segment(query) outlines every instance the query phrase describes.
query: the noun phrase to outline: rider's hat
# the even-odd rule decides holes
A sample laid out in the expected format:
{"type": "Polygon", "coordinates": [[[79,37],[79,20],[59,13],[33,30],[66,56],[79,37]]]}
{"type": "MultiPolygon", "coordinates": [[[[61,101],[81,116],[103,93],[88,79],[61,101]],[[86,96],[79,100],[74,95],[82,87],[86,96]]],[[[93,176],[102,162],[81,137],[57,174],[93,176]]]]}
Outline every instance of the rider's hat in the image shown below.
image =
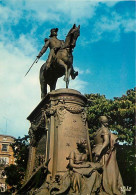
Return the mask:
{"type": "Polygon", "coordinates": [[[50,36],[48,37],[52,37],[53,35],[52,36],[53,32],[58,32],[58,28],[54,28],[50,30],[50,36]]]}

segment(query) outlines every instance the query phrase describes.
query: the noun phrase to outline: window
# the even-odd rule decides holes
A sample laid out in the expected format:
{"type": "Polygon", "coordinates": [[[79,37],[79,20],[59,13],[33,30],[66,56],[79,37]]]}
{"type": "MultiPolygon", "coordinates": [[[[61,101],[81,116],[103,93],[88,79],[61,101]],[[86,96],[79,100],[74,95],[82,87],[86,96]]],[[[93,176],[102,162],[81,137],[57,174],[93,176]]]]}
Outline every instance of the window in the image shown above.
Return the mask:
{"type": "Polygon", "coordinates": [[[2,144],[2,151],[4,152],[8,151],[8,144],[2,144]]]}
{"type": "Polygon", "coordinates": [[[6,190],[6,184],[4,184],[0,183],[0,192],[5,192],[6,190]]]}
{"type": "Polygon", "coordinates": [[[9,158],[7,157],[0,157],[0,164],[2,165],[9,164],[9,158]]]}

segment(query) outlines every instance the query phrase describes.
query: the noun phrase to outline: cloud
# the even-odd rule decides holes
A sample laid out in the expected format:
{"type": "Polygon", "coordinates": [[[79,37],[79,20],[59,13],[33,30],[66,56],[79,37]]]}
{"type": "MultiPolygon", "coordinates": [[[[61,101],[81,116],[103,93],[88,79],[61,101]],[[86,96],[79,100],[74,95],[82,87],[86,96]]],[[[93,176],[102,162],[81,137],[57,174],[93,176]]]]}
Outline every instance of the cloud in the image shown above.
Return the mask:
{"type": "Polygon", "coordinates": [[[16,42],[16,44],[15,42],[16,47],[20,48],[20,50],[22,50],[24,55],[29,56],[34,56],[34,54],[38,53],[36,45],[37,45],[35,39],[31,37],[31,34],[25,34],[27,35],[21,34],[19,38],[16,42]]]}
{"type": "MultiPolygon", "coordinates": [[[[121,1],[117,0],[112,1],[110,0],[111,1],[104,0],[100,0],[102,1],[98,1],[104,4],[109,7],[113,7],[118,3],[121,1]]],[[[122,0],[122,1],[123,1],[124,0],[122,0]]]]}
{"type": "Polygon", "coordinates": [[[95,10],[98,4],[98,2],[90,1],[74,1],[68,0],[60,1],[62,0],[54,1],[38,1],[38,7],[37,5],[37,1],[35,0],[29,0],[31,1],[26,1],[25,8],[25,9],[29,10],[33,10],[36,14],[36,18],[43,21],[50,19],[51,22],[59,22],[61,21],[62,23],[66,21],[73,24],[75,22],[86,22],[84,21],[88,18],[90,18],[95,14],[95,10]],[[63,15],[63,19],[62,21],[62,17],[63,15]]]}
{"type": "Polygon", "coordinates": [[[31,78],[28,77],[24,78],[25,70],[27,68],[26,65],[31,63],[33,59],[30,59],[26,56],[20,50],[16,48],[12,45],[10,45],[5,48],[1,42],[0,49],[1,53],[0,58],[0,65],[1,69],[0,74],[1,92],[0,97],[1,104],[0,113],[0,129],[4,130],[5,128],[5,123],[3,122],[3,118],[5,115],[8,120],[8,129],[11,129],[10,130],[9,134],[16,135],[22,135],[27,132],[29,124],[28,123],[25,119],[26,119],[27,115],[31,112],[35,105],[39,102],[40,98],[39,86],[39,82],[36,74],[32,72],[31,74],[31,78]],[[39,96],[36,95],[39,94],[39,96]]]}
{"type": "Polygon", "coordinates": [[[124,30],[126,33],[129,32],[136,32],[136,19],[126,18],[128,19],[122,19],[122,25],[124,29],[124,30]]]}
{"type": "Polygon", "coordinates": [[[89,44],[93,42],[97,42],[103,39],[103,40],[105,39],[109,40],[113,42],[118,41],[120,40],[120,36],[122,32],[127,33],[132,32],[136,32],[136,22],[135,18],[131,16],[126,13],[125,15],[121,15],[114,11],[113,10],[110,14],[105,14],[100,16],[102,17],[97,18],[93,24],[92,30],[91,33],[88,34],[88,36],[83,38],[81,42],[81,43],[83,46],[87,44],[89,44]]]}
{"type": "MultiPolygon", "coordinates": [[[[118,41],[120,38],[121,27],[125,33],[135,31],[135,19],[130,16],[121,16],[116,12],[112,10],[115,5],[121,1],[99,1],[67,0],[62,0],[64,1],[59,0],[55,1],[53,0],[49,1],[39,0],[32,0],[26,1],[28,0],[20,1],[16,0],[10,1],[5,0],[3,4],[0,8],[1,26],[1,32],[0,36],[4,39],[4,36],[10,37],[13,41],[16,35],[11,26],[18,28],[17,23],[18,25],[21,20],[25,20],[23,27],[28,31],[30,36],[25,37],[31,39],[31,36],[35,36],[35,39],[37,39],[36,35],[36,31],[44,24],[49,21],[52,26],[57,24],[64,25],[65,23],[65,28],[62,28],[61,36],[62,35],[66,34],[71,24],[75,23],[79,24],[85,28],[90,28],[91,24],[91,32],[84,38],[82,38],[81,45],[89,44],[91,42],[96,42],[103,39],[103,33],[108,32],[113,32],[112,40],[118,41]],[[104,9],[104,14],[97,13],[98,8],[104,9]],[[31,29],[27,28],[28,24],[31,24],[31,29]]],[[[48,34],[50,29],[45,26],[40,33],[40,37],[48,36],[48,34]]],[[[20,35],[20,39],[26,38],[20,35]]]]}
{"type": "MultiPolygon", "coordinates": [[[[75,80],[70,80],[69,87],[69,88],[77,90],[84,94],[84,92],[86,88],[86,87],[88,84],[88,83],[84,81],[77,77],[75,80]]],[[[56,86],[56,89],[62,88],[66,88],[66,84],[65,83],[62,79],[61,77],[60,80],[59,78],[56,86]]]]}
{"type": "Polygon", "coordinates": [[[60,1],[62,0],[54,1],[45,1],[41,0],[37,1],[38,0],[20,1],[14,0],[9,2],[5,0],[4,3],[7,6],[1,6],[1,16],[3,20],[5,23],[8,19],[8,22],[13,22],[16,24],[20,19],[24,11],[26,15],[27,13],[27,20],[29,17],[30,21],[32,18],[38,21],[43,22],[50,20],[51,23],[69,21],[69,23],[77,22],[81,21],[85,22],[85,19],[90,18],[94,15],[95,11],[96,6],[97,8],[98,2],[91,1],[85,2],[87,1],[79,1],[81,2],[68,0],[60,1]],[[64,16],[62,21],[62,15],[64,16]],[[87,12],[85,11],[88,10],[87,12]]]}
{"type": "Polygon", "coordinates": [[[63,23],[67,21],[69,24],[78,23],[82,24],[86,24],[88,19],[91,19],[95,14],[96,10],[99,6],[101,2],[106,5],[110,7],[114,6],[118,1],[111,2],[103,1],[95,1],[89,0],[91,1],[77,0],[62,0],[64,1],[58,0],[57,1],[51,0],[45,0],[47,1],[41,0],[31,0],[27,1],[27,0],[22,1],[14,0],[11,1],[5,0],[4,3],[6,6],[1,7],[2,12],[1,16],[6,19],[2,21],[4,21],[9,20],[15,23],[17,23],[20,19],[21,18],[24,11],[25,11],[25,15],[23,15],[28,20],[36,19],[35,20],[35,21],[39,21],[41,25],[42,22],[49,21],[53,23],[59,22],[63,23]],[[62,19],[63,16],[63,21],[62,19]]]}
{"type": "Polygon", "coordinates": [[[86,82],[78,78],[76,79],[71,81],[69,87],[70,88],[80,91],[83,95],[85,93],[86,87],[88,84],[88,82],[86,82]]]}
{"type": "Polygon", "coordinates": [[[123,28],[123,30],[127,32],[132,31],[134,31],[135,33],[136,29],[136,28],[134,24],[136,24],[135,22],[135,18],[130,18],[126,16],[122,16],[120,15],[116,12],[112,12],[110,17],[104,16],[101,17],[99,21],[99,22],[96,23],[96,27],[98,24],[98,28],[100,28],[100,30],[105,31],[112,31],[117,30],[123,28]]]}
{"type": "Polygon", "coordinates": [[[90,74],[92,72],[88,69],[86,69],[85,73],[88,74],[90,74]]]}
{"type": "Polygon", "coordinates": [[[79,75],[87,74],[91,74],[90,68],[89,70],[88,68],[84,70],[78,67],[75,67],[75,70],[78,71],[79,75]]]}
{"type": "Polygon", "coordinates": [[[17,24],[17,23],[22,16],[21,12],[19,11],[21,10],[10,9],[12,8],[5,6],[7,7],[3,6],[0,6],[0,16],[1,18],[0,23],[1,25],[7,23],[11,25],[11,24],[13,25],[17,24]]]}

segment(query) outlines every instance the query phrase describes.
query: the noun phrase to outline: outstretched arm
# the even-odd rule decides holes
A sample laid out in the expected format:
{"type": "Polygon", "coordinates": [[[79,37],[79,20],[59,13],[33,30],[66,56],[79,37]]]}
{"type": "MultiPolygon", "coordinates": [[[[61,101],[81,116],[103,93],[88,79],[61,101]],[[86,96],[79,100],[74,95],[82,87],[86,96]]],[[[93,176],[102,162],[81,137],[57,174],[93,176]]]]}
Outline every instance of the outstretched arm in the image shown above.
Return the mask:
{"type": "Polygon", "coordinates": [[[38,58],[39,58],[45,53],[48,48],[49,44],[49,40],[47,39],[45,42],[45,44],[39,53],[37,57],[38,58]]]}

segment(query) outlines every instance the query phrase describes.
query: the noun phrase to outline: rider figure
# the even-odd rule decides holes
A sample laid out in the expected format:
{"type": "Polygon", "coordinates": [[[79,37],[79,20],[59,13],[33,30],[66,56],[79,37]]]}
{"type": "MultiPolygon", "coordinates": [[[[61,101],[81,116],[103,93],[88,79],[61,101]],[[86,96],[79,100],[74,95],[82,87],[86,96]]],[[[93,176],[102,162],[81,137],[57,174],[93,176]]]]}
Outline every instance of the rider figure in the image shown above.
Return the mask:
{"type": "MultiPolygon", "coordinates": [[[[54,28],[50,30],[50,36],[49,36],[50,38],[49,39],[45,38],[45,43],[43,47],[39,53],[37,57],[38,58],[39,58],[45,53],[49,46],[50,50],[50,52],[47,60],[43,67],[44,71],[46,68],[46,70],[50,67],[51,63],[52,60],[54,55],[55,55],[55,51],[56,52],[64,45],[64,41],[63,40],[59,40],[57,37],[58,28],[54,28]]],[[[72,64],[71,76],[73,80],[78,74],[78,72],[74,71],[73,66],[72,64]]]]}

